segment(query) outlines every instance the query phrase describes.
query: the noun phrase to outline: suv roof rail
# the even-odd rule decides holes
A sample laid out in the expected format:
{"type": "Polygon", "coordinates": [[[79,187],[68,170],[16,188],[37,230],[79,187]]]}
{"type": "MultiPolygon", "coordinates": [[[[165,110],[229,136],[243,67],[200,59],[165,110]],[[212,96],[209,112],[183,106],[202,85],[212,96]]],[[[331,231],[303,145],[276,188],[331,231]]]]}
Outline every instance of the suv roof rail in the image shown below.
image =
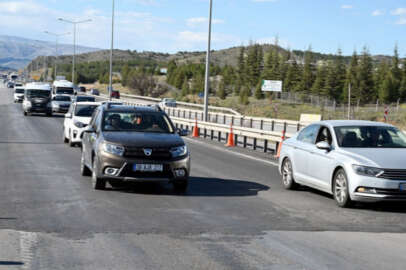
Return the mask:
{"type": "Polygon", "coordinates": [[[162,108],[157,104],[149,104],[148,107],[155,108],[156,111],[162,112],[162,108]]]}

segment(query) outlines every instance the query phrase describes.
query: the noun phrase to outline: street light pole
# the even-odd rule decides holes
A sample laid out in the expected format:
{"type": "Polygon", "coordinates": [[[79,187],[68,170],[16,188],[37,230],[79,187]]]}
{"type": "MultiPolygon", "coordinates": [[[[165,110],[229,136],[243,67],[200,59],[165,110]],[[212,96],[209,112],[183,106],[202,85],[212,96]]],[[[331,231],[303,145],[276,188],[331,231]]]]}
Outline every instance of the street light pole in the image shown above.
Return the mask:
{"type": "Polygon", "coordinates": [[[208,37],[208,44],[206,56],[206,60],[205,79],[204,102],[204,121],[208,121],[208,98],[210,86],[210,63],[211,43],[211,34],[212,14],[212,0],[210,0],[209,8],[209,12],[208,37]]]}
{"type": "Polygon", "coordinates": [[[68,23],[73,24],[74,29],[73,42],[73,53],[72,70],[72,83],[75,83],[75,66],[76,48],[76,34],[77,24],[85,23],[88,22],[92,21],[91,19],[79,21],[72,21],[61,18],[60,18],[57,20],[68,23]]]}
{"type": "Polygon", "coordinates": [[[113,56],[114,38],[114,26],[115,0],[112,0],[112,17],[111,36],[111,41],[110,60],[110,65],[109,84],[109,99],[111,102],[112,98],[112,87],[113,81],[112,83],[113,71],[113,56]]]}
{"type": "Polygon", "coordinates": [[[57,73],[57,67],[58,51],[58,38],[61,36],[67,35],[71,33],[69,32],[60,34],[54,33],[48,31],[44,31],[45,33],[50,35],[55,36],[55,42],[56,40],[55,49],[55,54],[54,71],[54,77],[56,81],[57,73]]]}

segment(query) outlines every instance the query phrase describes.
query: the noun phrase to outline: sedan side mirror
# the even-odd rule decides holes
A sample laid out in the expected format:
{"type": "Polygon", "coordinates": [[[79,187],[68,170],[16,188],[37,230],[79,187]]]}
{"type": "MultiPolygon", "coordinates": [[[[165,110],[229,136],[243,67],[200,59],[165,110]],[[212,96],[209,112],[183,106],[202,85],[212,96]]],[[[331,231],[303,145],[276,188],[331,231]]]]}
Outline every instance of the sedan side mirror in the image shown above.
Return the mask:
{"type": "Polygon", "coordinates": [[[65,116],[65,118],[72,118],[72,114],[70,113],[66,113],[65,116]]]}
{"type": "Polygon", "coordinates": [[[188,136],[190,134],[189,130],[183,129],[177,129],[177,134],[178,132],[179,136],[188,136]]]}
{"type": "Polygon", "coordinates": [[[86,133],[95,133],[96,132],[95,129],[91,126],[87,126],[84,130],[83,132],[86,133]]]}
{"type": "Polygon", "coordinates": [[[331,145],[329,144],[325,141],[321,141],[321,142],[316,143],[316,146],[318,149],[330,151],[331,149],[331,145]]]}

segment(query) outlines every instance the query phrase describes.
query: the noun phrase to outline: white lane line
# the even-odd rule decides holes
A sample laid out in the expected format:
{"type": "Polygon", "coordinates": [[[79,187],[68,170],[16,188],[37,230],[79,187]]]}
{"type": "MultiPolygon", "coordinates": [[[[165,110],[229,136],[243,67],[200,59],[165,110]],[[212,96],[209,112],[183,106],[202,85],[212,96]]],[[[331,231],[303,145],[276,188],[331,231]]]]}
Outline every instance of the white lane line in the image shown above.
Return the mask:
{"type": "Polygon", "coordinates": [[[185,137],[185,141],[186,140],[189,142],[203,145],[210,148],[236,155],[244,158],[262,162],[274,166],[278,167],[278,163],[267,160],[260,158],[255,157],[241,153],[236,152],[228,150],[228,149],[212,145],[211,144],[200,141],[185,137]]]}

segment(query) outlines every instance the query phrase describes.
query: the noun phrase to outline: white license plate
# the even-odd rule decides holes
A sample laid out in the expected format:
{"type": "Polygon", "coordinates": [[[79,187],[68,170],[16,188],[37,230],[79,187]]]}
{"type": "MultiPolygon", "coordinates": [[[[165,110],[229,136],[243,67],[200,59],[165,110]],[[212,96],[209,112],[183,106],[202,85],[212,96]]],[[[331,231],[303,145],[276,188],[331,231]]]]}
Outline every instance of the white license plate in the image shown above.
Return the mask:
{"type": "Polygon", "coordinates": [[[133,169],[134,171],[149,172],[162,172],[163,170],[163,165],[161,164],[135,164],[133,165],[133,169]]]}
{"type": "Polygon", "coordinates": [[[399,187],[400,191],[406,191],[406,183],[401,183],[399,187]]]}

